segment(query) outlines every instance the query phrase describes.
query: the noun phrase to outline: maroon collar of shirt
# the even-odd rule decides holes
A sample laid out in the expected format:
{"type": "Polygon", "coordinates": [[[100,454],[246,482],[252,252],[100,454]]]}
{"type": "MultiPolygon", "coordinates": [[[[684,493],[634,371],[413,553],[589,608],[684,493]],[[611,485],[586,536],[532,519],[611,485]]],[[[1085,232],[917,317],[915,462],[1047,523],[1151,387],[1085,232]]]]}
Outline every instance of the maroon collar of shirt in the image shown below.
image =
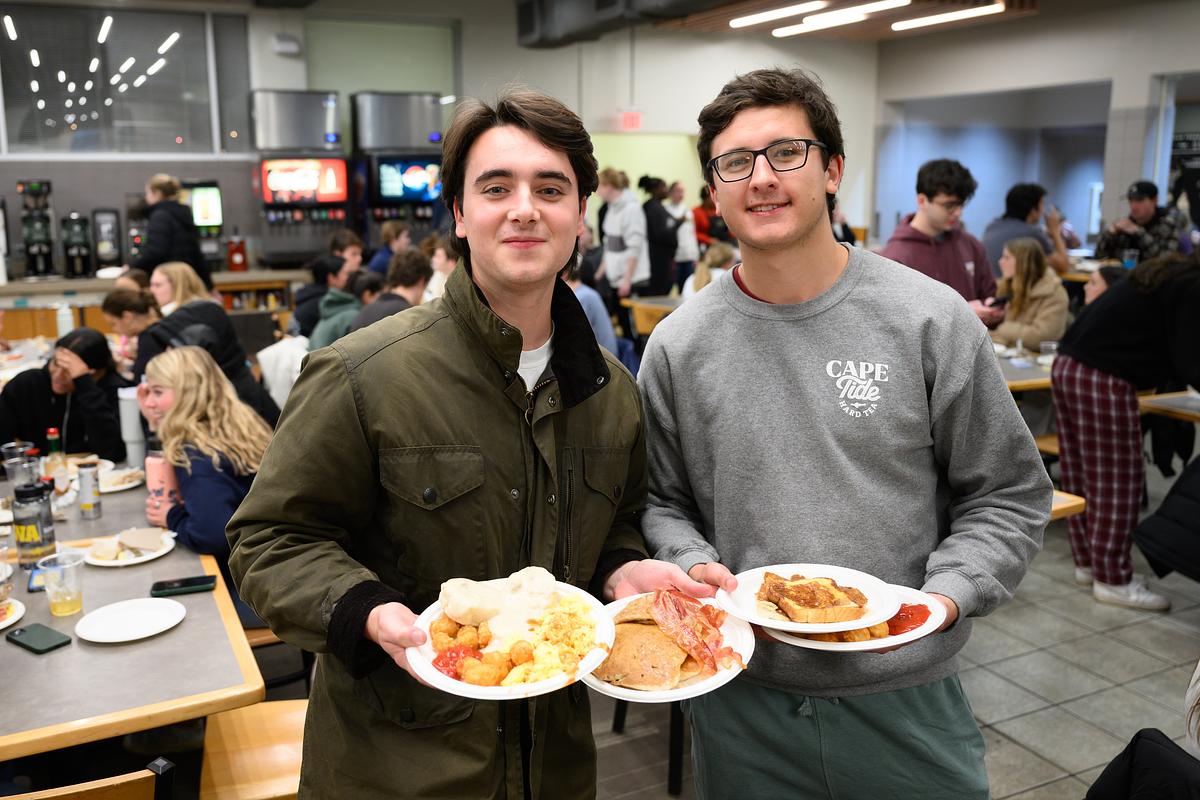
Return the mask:
{"type": "Polygon", "coordinates": [[[737,264],[733,269],[732,276],[736,284],[741,291],[750,298],[763,303],[772,304],[772,302],[764,299],[756,295],[748,289],[740,275],[741,264],[737,264]]]}

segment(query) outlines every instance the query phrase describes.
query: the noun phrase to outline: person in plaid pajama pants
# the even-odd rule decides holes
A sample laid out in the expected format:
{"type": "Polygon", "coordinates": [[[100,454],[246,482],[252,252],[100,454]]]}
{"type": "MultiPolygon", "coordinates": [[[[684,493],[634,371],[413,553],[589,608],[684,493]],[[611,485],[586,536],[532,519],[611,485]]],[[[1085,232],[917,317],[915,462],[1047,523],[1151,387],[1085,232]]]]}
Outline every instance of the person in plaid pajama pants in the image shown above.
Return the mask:
{"type": "Polygon", "coordinates": [[[1171,606],[1168,598],[1151,590],[1132,571],[1130,535],[1137,521],[1144,480],[1142,437],[1137,391],[1179,381],[1200,387],[1200,257],[1167,256],[1144,262],[1083,310],[1064,338],[1052,368],[1052,391],[1057,420],[1063,489],[1086,498],[1086,512],[1068,520],[1077,583],[1091,585],[1097,601],[1162,612],[1171,606]]]}

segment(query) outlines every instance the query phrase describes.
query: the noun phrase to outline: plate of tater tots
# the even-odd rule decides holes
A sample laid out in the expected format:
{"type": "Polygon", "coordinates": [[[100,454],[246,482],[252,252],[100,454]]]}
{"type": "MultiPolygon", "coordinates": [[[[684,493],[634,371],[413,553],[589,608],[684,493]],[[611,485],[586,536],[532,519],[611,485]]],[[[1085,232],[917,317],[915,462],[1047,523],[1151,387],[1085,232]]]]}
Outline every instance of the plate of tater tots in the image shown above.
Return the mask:
{"type": "Polygon", "coordinates": [[[479,581],[457,578],[443,583],[440,598],[420,615],[414,624],[428,635],[422,646],[406,648],[407,659],[414,672],[427,684],[456,695],[485,700],[516,699],[548,693],[568,685],[596,669],[608,656],[616,631],[601,602],[578,587],[556,581],[548,571],[532,566],[502,579],[479,581]]]}

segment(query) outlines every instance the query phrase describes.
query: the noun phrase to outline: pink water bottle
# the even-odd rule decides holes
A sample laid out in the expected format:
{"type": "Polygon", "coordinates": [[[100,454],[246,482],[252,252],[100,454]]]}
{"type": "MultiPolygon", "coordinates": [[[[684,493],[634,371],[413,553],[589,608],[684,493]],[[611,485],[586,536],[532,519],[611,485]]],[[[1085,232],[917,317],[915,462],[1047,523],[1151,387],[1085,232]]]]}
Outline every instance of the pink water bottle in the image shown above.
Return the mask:
{"type": "Polygon", "coordinates": [[[158,500],[173,504],[180,502],[180,494],[173,466],[166,459],[161,451],[149,451],[146,456],[144,464],[146,483],[150,496],[158,500]]]}

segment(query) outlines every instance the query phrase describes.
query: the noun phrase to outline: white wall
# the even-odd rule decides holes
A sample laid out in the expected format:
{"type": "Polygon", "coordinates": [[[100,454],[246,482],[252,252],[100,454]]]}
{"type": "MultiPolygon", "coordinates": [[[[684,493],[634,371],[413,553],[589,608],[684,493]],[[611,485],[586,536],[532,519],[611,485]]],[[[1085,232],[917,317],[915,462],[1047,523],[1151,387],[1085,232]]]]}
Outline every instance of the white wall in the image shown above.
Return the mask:
{"type": "MultiPolygon", "coordinates": [[[[776,65],[799,65],[817,72],[839,108],[848,155],[842,194],[843,210],[855,225],[869,218],[870,176],[874,153],[876,43],[779,40],[760,34],[696,34],[641,26],[632,34],[634,71],[633,104],[643,112],[643,133],[695,134],[697,113],[736,73],[776,65]]],[[[511,81],[533,85],[557,97],[578,113],[591,132],[613,132],[618,110],[630,106],[630,31],[615,32],[595,41],[549,50],[529,50],[516,45],[515,4],[508,0],[444,0],[422,9],[419,16],[384,10],[374,0],[318,0],[306,10],[306,16],[387,20],[455,19],[460,29],[461,94],[489,97],[511,81]]]]}
{"type": "Polygon", "coordinates": [[[306,61],[303,50],[305,40],[304,17],[300,11],[249,11],[247,15],[250,85],[251,89],[277,89],[300,90],[307,89],[306,61]],[[273,38],[276,33],[290,34],[299,40],[302,50],[300,56],[281,56],[274,53],[273,38]]]}

